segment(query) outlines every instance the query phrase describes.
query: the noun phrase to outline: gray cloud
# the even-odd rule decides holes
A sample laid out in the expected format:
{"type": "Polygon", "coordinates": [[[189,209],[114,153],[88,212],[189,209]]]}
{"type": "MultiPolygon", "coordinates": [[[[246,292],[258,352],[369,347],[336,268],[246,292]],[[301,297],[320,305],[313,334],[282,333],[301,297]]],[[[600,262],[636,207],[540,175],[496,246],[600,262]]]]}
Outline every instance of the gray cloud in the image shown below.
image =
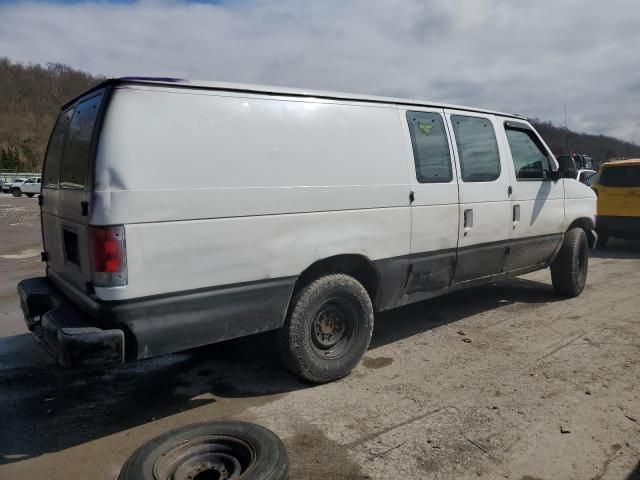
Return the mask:
{"type": "Polygon", "coordinates": [[[562,124],[562,102],[567,104],[570,128],[595,133],[610,134],[640,143],[640,92],[638,88],[640,69],[635,46],[640,45],[640,10],[635,0],[598,1],[594,0],[532,1],[484,0],[435,1],[415,0],[320,1],[304,2],[293,0],[245,0],[225,6],[143,1],[133,5],[24,3],[0,6],[0,54],[21,61],[44,63],[52,61],[111,76],[138,75],[168,76],[283,85],[422,98],[516,112],[562,124]]]}

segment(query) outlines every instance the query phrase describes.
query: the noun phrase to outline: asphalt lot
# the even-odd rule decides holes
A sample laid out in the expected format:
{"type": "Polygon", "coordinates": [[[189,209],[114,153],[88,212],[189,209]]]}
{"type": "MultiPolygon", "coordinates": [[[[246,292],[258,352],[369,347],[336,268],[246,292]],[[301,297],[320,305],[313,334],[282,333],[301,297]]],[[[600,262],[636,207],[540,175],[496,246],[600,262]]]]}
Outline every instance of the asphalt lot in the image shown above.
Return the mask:
{"type": "Polygon", "coordinates": [[[79,371],[63,370],[40,349],[23,324],[14,287],[20,279],[42,274],[37,200],[0,194],[0,479],[115,479],[126,458],[142,443],[170,428],[202,420],[239,419],[262,423],[282,437],[290,453],[291,479],[422,478],[457,479],[495,478],[526,479],[640,479],[640,242],[611,241],[608,249],[596,252],[591,260],[588,286],[581,297],[567,301],[553,295],[547,270],[526,277],[449,295],[378,316],[371,348],[362,364],[348,378],[323,386],[303,385],[281,367],[268,334],[105,370],[79,371]]]}

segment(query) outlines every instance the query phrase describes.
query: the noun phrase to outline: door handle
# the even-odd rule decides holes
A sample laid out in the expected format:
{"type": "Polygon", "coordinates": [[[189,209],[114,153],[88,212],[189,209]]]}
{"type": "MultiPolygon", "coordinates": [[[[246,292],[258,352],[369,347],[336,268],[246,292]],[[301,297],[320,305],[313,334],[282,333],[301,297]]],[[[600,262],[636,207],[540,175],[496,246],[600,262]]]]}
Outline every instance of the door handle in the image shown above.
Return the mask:
{"type": "Polygon", "coordinates": [[[465,209],[463,215],[464,236],[468,235],[467,234],[467,230],[471,229],[473,226],[473,210],[471,209],[465,209]]]}
{"type": "Polygon", "coordinates": [[[520,221],[520,205],[516,204],[517,205],[513,205],[513,209],[512,220],[515,224],[516,223],[520,221]]]}

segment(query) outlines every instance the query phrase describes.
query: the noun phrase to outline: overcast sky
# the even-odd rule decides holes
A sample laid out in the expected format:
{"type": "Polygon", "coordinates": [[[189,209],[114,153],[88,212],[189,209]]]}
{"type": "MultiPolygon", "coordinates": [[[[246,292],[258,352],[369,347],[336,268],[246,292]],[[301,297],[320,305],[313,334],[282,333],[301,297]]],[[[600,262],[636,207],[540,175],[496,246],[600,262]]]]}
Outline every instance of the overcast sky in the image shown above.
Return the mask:
{"type": "Polygon", "coordinates": [[[611,134],[640,144],[640,3],[636,0],[441,0],[311,0],[161,1],[77,1],[23,2],[0,0],[0,54],[15,61],[41,63],[60,62],[94,73],[115,76],[147,75],[269,84],[409,97],[491,108],[564,123],[563,102],[567,104],[569,128],[592,133],[611,134]]]}

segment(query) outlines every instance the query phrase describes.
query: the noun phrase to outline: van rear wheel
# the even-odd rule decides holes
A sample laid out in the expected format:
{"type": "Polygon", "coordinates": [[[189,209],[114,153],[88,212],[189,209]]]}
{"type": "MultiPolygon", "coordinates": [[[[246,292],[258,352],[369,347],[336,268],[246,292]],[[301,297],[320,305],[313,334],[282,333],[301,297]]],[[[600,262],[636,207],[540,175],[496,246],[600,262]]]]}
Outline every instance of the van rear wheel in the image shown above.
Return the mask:
{"type": "Polygon", "coordinates": [[[12,195],[15,197],[21,197],[22,193],[22,192],[19,188],[16,188],[12,189],[12,195]]]}
{"type": "Polygon", "coordinates": [[[345,376],[358,364],[368,348],[372,333],[374,318],[371,300],[365,288],[354,278],[345,274],[333,274],[318,278],[300,290],[293,298],[285,324],[278,334],[279,350],[284,363],[291,371],[303,379],[316,383],[328,382],[345,376]]]}
{"type": "Polygon", "coordinates": [[[586,284],[588,268],[588,243],[585,231],[581,228],[573,228],[566,233],[560,250],[556,258],[551,265],[551,274],[553,287],[558,294],[568,297],[576,297],[582,292],[586,284]]]}

